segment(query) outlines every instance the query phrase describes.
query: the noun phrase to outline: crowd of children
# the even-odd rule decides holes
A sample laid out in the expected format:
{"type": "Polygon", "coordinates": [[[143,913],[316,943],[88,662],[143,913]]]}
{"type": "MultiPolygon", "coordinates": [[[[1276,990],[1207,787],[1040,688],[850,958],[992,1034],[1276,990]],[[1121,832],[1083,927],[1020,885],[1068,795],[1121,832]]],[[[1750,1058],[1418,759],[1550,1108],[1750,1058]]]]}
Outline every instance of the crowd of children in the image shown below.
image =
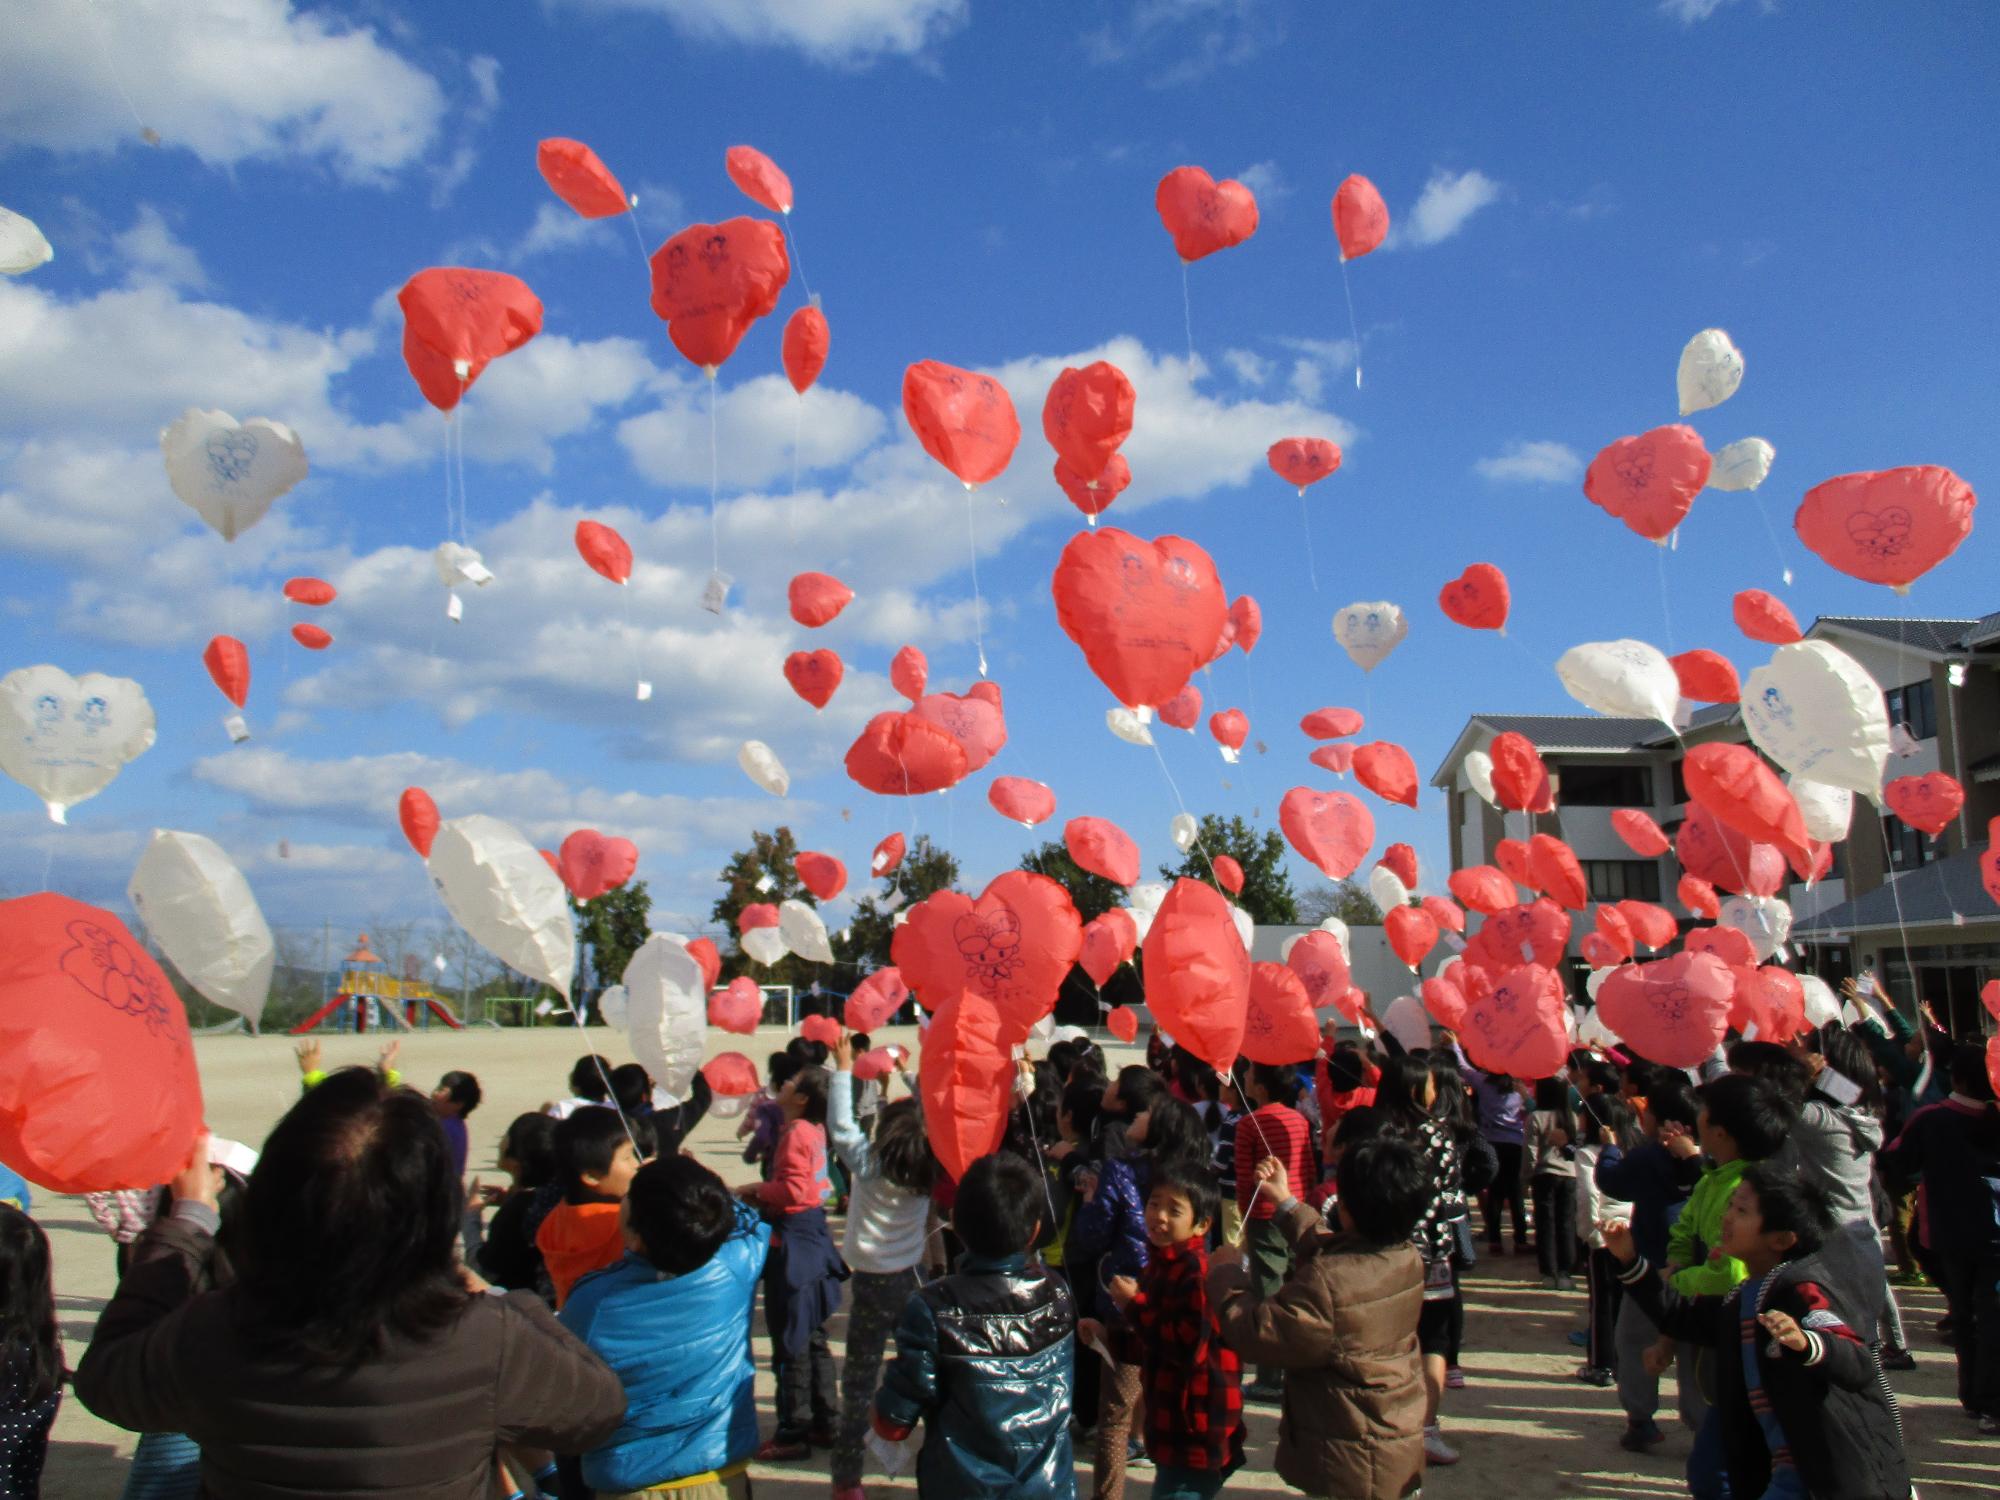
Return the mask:
{"type": "MultiPolygon", "coordinates": [[[[1945,1047],[1854,993],[1862,1024],[1824,1027],[1787,1046],[1740,1041],[1695,1076],[1619,1054],[1576,1053],[1564,1075],[1527,1085],[1475,1069],[1447,1035],[1426,1052],[1339,1038],[1294,1067],[1243,1063],[1224,1077],[1168,1044],[1117,1070],[1082,1033],[1066,1033],[1023,1070],[1003,1146],[953,1183],[934,1159],[918,1099],[852,1072],[867,1038],[790,1042],[737,1131],[758,1178],[733,1187],[679,1148],[712,1103],[704,1086],[672,1099],[634,1066],[581,1058],[565,1099],[511,1121],[497,1143],[505,1187],[472,1183],[454,1247],[466,1285],[526,1297],[615,1374],[625,1402],[614,1431],[601,1408],[560,1427],[495,1434],[492,1495],[742,1497],[752,1464],[793,1464],[830,1449],[834,1500],[861,1500],[867,1470],[909,1465],[927,1495],[1075,1495],[1079,1453],[1090,1452],[1092,1495],[1118,1500],[1131,1465],[1150,1463],[1159,1500],[1212,1500],[1243,1463],[1248,1418],[1277,1405],[1278,1473],[1306,1495],[1402,1498],[1459,1457],[1440,1420],[1448,1392],[1463,1385],[1464,1280],[1483,1252],[1471,1215],[1483,1203],[1486,1255],[1533,1249],[1546,1291],[1585,1285],[1579,1380],[1616,1389],[1630,1451],[1660,1447],[1660,1379],[1674,1370],[1691,1496],[1900,1498],[1911,1492],[1895,1400],[1885,1374],[1909,1364],[1882,1236],[1944,1291],[1962,1406],[1980,1434],[2000,1434],[2000,1128],[1981,1049],[1945,1047]],[[759,1289],[777,1394],[775,1426],[759,1432],[751,1320],[759,1289]],[[846,1306],[845,1368],[836,1367],[828,1324],[846,1306]]],[[[46,1241],[25,1208],[0,1202],[0,1495],[32,1495],[64,1382],[46,1241]]],[[[168,1190],[93,1200],[124,1267],[177,1255],[199,1271],[183,1296],[235,1283],[230,1247],[256,1193],[255,1152],[219,1142],[185,1212],[168,1190]]],[[[193,1422],[144,1436],[129,1495],[276,1494],[217,1467],[193,1422]]],[[[452,1071],[429,1097],[440,1171],[462,1180],[478,1080],[452,1071]]],[[[142,1323],[123,1288],[98,1337],[142,1323]]],[[[403,1095],[389,1050],[373,1076],[384,1101],[403,1095]]],[[[109,1418],[186,1408],[106,1398],[109,1418]]],[[[309,1048],[299,1058],[308,1101],[328,1080],[309,1048]]],[[[391,1109],[342,1084],[352,1109],[391,1109]]]]}

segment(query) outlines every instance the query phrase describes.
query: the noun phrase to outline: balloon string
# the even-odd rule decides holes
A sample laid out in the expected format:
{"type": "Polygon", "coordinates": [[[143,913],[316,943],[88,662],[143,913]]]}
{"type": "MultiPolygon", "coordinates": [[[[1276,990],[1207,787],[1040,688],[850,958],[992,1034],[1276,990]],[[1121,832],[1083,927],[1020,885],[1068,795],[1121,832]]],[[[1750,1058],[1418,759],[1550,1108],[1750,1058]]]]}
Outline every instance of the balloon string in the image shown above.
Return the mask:
{"type": "Polygon", "coordinates": [[[812,292],[805,272],[798,238],[791,222],[791,213],[788,209],[781,217],[781,231],[789,242],[791,263],[798,273],[801,286],[808,302],[817,307],[820,301],[812,292]]]}
{"type": "Polygon", "coordinates": [[[1671,612],[1665,561],[1666,549],[1663,545],[1656,548],[1656,560],[1664,628],[1670,654],[1678,651],[1671,612]]]}
{"type": "Polygon", "coordinates": [[[460,533],[460,542],[469,546],[469,496],[465,473],[465,423],[461,421],[456,424],[454,463],[457,481],[460,533]]]}
{"type": "Polygon", "coordinates": [[[1316,566],[1311,525],[1305,490],[1301,486],[1299,493],[1302,527],[1305,540],[1305,548],[1308,561],[1309,577],[1315,594],[1319,592],[1316,575],[1316,566]]]}
{"type": "Polygon", "coordinates": [[[1048,1181],[1049,1175],[1034,1119],[1032,1103],[1033,1088],[1029,1081],[1032,1074],[1023,1076],[1017,1067],[1016,1076],[1017,1086],[1022,1097],[1022,1113],[1028,1126],[1032,1145],[1035,1152],[1039,1174],[1049,1215],[1049,1223],[1052,1229],[1058,1219],[1048,1181]]]}
{"type": "Polygon", "coordinates": [[[1352,297],[1347,265],[1347,257],[1343,254],[1340,258],[1340,267],[1343,289],[1350,318],[1350,329],[1355,352],[1355,385],[1357,390],[1362,389],[1361,345],[1352,297]]]}
{"type": "Polygon", "coordinates": [[[89,0],[91,19],[91,34],[106,72],[139,130],[142,139],[148,144],[158,145],[158,134],[147,125],[137,109],[133,97],[125,85],[120,71],[112,57],[102,30],[102,21],[97,9],[96,0],[89,0]]]}
{"type": "Polygon", "coordinates": [[[636,220],[636,201],[628,203],[626,217],[631,227],[642,265],[646,270],[650,282],[650,261],[645,248],[644,240],[636,220]]]}
{"type": "Polygon", "coordinates": [[[1794,575],[1769,514],[1761,496],[1753,494],[1753,498],[1772,546],[1775,557],[1779,565],[1782,581],[1785,586],[1790,586],[1794,580],[1794,575]]]}
{"type": "Polygon", "coordinates": [[[1187,345],[1190,384],[1194,381],[1196,358],[1192,331],[1191,300],[1189,281],[1188,263],[1184,258],[1181,262],[1183,290],[1184,316],[1187,345]]]}
{"type": "Polygon", "coordinates": [[[987,677],[988,664],[983,644],[983,618],[982,601],[978,573],[976,536],[972,506],[973,487],[967,484],[965,507],[972,581],[974,590],[975,622],[975,638],[978,657],[978,669],[981,678],[987,677]]]}
{"type": "Polygon", "coordinates": [[[449,541],[454,535],[454,523],[450,459],[451,447],[452,413],[443,413],[441,456],[442,460],[444,515],[444,537],[449,541]]]}
{"type": "MultiPolygon", "coordinates": [[[[1158,763],[1180,812],[1191,817],[1176,783],[1165,761],[1156,739],[1150,745],[1154,752],[1158,763]]],[[[1199,820],[1195,820],[1197,829],[1194,841],[1194,848],[1209,865],[1211,879],[1215,879],[1213,860],[1206,848],[1199,831],[1199,820]]]]}
{"type": "MultiPolygon", "coordinates": [[[[1267,1157],[1274,1157],[1278,1154],[1273,1151],[1262,1124],[1256,1117],[1256,1112],[1249,1104],[1240,1082],[1233,1069],[1227,1075],[1237,1092],[1244,1109],[1244,1115],[1251,1120],[1267,1157]]],[[[1260,1179],[1253,1187],[1252,1196],[1244,1211],[1243,1224],[1236,1242],[1240,1247],[1247,1238],[1251,1220],[1250,1216],[1264,1185],[1260,1179]]]]}
{"type": "Polygon", "coordinates": [[[712,551],[712,572],[719,575],[719,524],[717,516],[717,505],[719,489],[719,453],[717,431],[716,388],[718,377],[711,369],[709,376],[709,424],[711,472],[710,512],[712,551]]]}
{"type": "Polygon", "coordinates": [[[45,843],[45,864],[41,889],[45,893],[52,889],[52,875],[56,836],[52,833],[44,835],[45,843]]]}
{"type": "Polygon", "coordinates": [[[791,497],[786,512],[788,542],[796,545],[795,517],[798,499],[800,471],[800,449],[804,395],[800,393],[795,407],[794,428],[791,445],[792,451],[792,472],[791,497]]]}

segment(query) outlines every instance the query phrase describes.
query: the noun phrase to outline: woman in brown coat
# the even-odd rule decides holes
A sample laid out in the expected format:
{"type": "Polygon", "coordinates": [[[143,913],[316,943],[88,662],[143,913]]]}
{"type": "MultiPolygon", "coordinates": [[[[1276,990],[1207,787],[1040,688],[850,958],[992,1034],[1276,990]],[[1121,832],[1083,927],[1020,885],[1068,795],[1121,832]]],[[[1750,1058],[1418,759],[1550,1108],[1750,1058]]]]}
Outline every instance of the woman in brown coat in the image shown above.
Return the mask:
{"type": "Polygon", "coordinates": [[[1348,1147],[1338,1168],[1340,1232],[1328,1232],[1316,1212],[1293,1198],[1282,1165],[1271,1158],[1258,1165],[1265,1191],[1279,1203],[1278,1222],[1294,1251],[1293,1273],[1270,1300],[1258,1300],[1240,1252],[1225,1250],[1213,1258],[1209,1287],[1225,1340],[1246,1361],[1284,1369],[1284,1390],[1276,1466],[1282,1479],[1308,1495],[1356,1500],[1401,1500],[1419,1490],[1424,1466],[1423,1426],[1426,1397],[1415,1336],[1422,1300],[1423,1263],[1409,1240],[1427,1199],[1426,1167],[1412,1146],[1397,1137],[1377,1137],[1348,1147]]]}
{"type": "Polygon", "coordinates": [[[293,1500],[302,1495],[483,1500],[493,1493],[495,1448],[511,1443],[577,1453],[605,1442],[621,1422],[626,1402],[618,1378],[529,1294],[493,1295],[454,1263],[462,1197],[449,1149],[429,1101],[364,1069],[336,1073],[303,1097],[275,1128],[248,1183],[238,1280],[220,1291],[194,1291],[215,1248],[214,1192],[205,1155],[175,1183],[175,1212],[143,1238],[76,1374],[76,1395],[97,1415],[132,1430],[186,1432],[200,1446],[205,1500],[293,1500]]]}

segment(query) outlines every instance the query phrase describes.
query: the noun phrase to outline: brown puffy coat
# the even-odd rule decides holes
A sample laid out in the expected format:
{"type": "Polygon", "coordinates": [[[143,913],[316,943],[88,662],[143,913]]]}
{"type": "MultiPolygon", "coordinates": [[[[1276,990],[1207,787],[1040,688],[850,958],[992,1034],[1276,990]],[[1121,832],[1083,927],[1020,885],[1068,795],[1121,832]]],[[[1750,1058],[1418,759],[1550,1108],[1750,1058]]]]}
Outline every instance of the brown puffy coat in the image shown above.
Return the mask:
{"type": "Polygon", "coordinates": [[[1317,1213],[1296,1203],[1277,1220],[1295,1251],[1295,1269],[1273,1298],[1261,1301],[1254,1294],[1248,1267],[1240,1262],[1213,1269],[1208,1284],[1225,1339],[1245,1362],[1284,1369],[1284,1397],[1275,1466],[1285,1482],[1309,1495],[1358,1500],[1398,1500],[1417,1491],[1422,1477],[1425,1394],[1415,1333],[1422,1304],[1422,1264],[1409,1242],[1383,1248],[1350,1233],[1324,1238],[1317,1213]]]}
{"type": "Polygon", "coordinates": [[[204,1500],[296,1500],[300,1497],[406,1497],[410,1500],[483,1500],[492,1494],[494,1449],[505,1442],[578,1453],[605,1442],[618,1427],[627,1404],[618,1378],[530,1294],[472,1296],[452,1329],[422,1344],[392,1339],[386,1352],[351,1371],[312,1368],[248,1349],[233,1322],[233,1291],[194,1292],[214,1242],[188,1222],[162,1221],[147,1232],[76,1373],[76,1395],[95,1414],[130,1430],[184,1432],[201,1446],[204,1500]]]}

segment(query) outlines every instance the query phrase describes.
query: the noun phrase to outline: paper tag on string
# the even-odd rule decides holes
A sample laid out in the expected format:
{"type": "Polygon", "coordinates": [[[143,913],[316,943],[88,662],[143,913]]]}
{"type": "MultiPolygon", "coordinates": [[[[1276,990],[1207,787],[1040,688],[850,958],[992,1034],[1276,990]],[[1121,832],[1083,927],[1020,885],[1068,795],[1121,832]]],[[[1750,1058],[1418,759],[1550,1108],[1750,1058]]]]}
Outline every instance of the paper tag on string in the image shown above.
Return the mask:
{"type": "Polygon", "coordinates": [[[1084,1341],[1085,1345],[1099,1355],[1107,1365],[1115,1367],[1118,1362],[1101,1338],[1094,1336],[1084,1341]]]}
{"type": "Polygon", "coordinates": [[[233,743],[242,743],[250,738],[250,732],[242,715],[230,715],[223,721],[223,725],[233,743]]]}
{"type": "Polygon", "coordinates": [[[546,1016],[554,1010],[554,1003],[546,998],[539,1002],[535,1008],[535,1015],[540,1016],[546,1016]]]}
{"type": "Polygon", "coordinates": [[[640,680],[636,686],[636,701],[645,702],[650,700],[653,694],[653,685],[650,681],[640,680]]]}
{"type": "Polygon", "coordinates": [[[463,614],[463,602],[457,592],[449,592],[446,612],[448,620],[455,622],[461,622],[463,614]]]}
{"type": "Polygon", "coordinates": [[[702,593],[700,602],[703,609],[713,614],[722,615],[732,578],[719,570],[713,570],[709,576],[702,593]]]}
{"type": "Polygon", "coordinates": [[[773,889],[775,882],[772,876],[768,872],[760,875],[755,884],[755,889],[760,893],[767,893],[773,889]]]}

